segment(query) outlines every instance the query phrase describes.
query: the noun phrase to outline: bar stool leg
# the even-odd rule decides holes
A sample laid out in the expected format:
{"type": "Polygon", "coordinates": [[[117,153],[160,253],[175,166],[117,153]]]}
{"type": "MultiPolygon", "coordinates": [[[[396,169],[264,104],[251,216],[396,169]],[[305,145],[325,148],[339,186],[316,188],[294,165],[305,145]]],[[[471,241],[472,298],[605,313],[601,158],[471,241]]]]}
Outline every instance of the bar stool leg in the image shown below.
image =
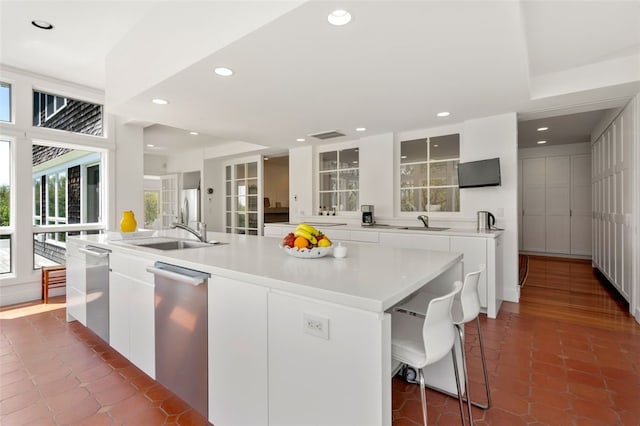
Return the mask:
{"type": "Polygon", "coordinates": [[[423,415],[423,420],[424,426],[427,426],[428,424],[427,406],[426,397],[425,385],[424,374],[422,370],[423,369],[418,369],[419,373],[419,381],[421,400],[423,415]]]}
{"type": "Polygon", "coordinates": [[[472,404],[470,392],[470,388],[468,378],[468,373],[466,359],[465,349],[463,328],[464,324],[455,324],[456,329],[458,333],[459,340],[461,347],[462,357],[463,375],[466,392],[466,400],[468,408],[468,412],[470,424],[473,425],[472,404]]]}
{"type": "Polygon", "coordinates": [[[463,399],[460,382],[460,378],[458,369],[457,358],[455,352],[455,343],[451,350],[455,376],[457,389],[459,403],[460,413],[462,421],[462,426],[465,426],[466,424],[463,406],[463,399]]]}
{"type": "Polygon", "coordinates": [[[480,408],[485,409],[489,408],[491,405],[490,389],[485,356],[484,348],[480,326],[479,315],[476,318],[476,323],[477,329],[480,348],[482,364],[484,376],[485,384],[485,388],[487,401],[486,405],[474,404],[480,408]]]}

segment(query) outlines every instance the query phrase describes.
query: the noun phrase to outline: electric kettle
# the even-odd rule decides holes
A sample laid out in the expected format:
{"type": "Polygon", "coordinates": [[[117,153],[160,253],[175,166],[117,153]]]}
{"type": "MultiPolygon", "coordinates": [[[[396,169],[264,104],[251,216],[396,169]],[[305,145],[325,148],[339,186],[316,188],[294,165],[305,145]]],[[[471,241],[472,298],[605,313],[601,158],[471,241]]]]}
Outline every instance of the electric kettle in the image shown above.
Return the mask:
{"type": "Polygon", "coordinates": [[[495,228],[495,216],[488,211],[477,211],[477,227],[478,231],[488,231],[495,228]]]}

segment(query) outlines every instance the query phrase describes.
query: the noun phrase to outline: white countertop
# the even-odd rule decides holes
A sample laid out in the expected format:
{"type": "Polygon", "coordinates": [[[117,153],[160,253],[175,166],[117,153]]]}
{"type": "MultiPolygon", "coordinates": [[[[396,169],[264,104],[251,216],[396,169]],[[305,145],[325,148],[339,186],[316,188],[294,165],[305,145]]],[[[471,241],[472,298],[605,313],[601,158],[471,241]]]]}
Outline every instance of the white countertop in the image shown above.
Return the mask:
{"type": "Polygon", "coordinates": [[[125,240],[109,241],[107,235],[93,235],[69,238],[70,241],[80,241],[139,257],[160,261],[271,288],[303,296],[379,313],[383,312],[406,297],[462,259],[462,254],[438,251],[406,249],[354,243],[341,243],[348,248],[347,258],[335,259],[330,255],[323,258],[311,259],[300,259],[288,255],[278,247],[280,239],[274,238],[209,232],[209,239],[227,243],[210,247],[165,251],[130,245],[125,240]]]}
{"type": "MultiPolygon", "coordinates": [[[[429,230],[428,228],[422,229],[402,229],[405,225],[387,225],[377,224],[373,226],[365,226],[353,224],[345,224],[325,223],[313,221],[314,222],[304,222],[311,224],[328,235],[334,230],[363,231],[371,232],[392,233],[402,233],[422,235],[459,236],[478,237],[495,239],[505,231],[501,230],[479,231],[473,228],[448,228],[444,230],[429,230]]],[[[275,222],[273,223],[266,223],[264,227],[290,227],[295,226],[297,224],[281,222],[275,222]]],[[[420,224],[415,224],[410,226],[420,228],[420,224]]]]}

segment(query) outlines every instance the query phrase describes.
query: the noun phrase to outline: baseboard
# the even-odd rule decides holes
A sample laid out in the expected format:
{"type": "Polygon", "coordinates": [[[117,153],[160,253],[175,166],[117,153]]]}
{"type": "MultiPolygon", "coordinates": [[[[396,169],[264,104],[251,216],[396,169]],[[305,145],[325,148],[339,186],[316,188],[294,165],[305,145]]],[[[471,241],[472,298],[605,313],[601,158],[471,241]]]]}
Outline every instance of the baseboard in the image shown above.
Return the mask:
{"type": "Polygon", "coordinates": [[[587,255],[575,255],[567,254],[549,253],[539,252],[523,251],[519,251],[519,254],[534,256],[547,257],[561,258],[572,259],[587,260],[591,260],[593,256],[587,255]]]}

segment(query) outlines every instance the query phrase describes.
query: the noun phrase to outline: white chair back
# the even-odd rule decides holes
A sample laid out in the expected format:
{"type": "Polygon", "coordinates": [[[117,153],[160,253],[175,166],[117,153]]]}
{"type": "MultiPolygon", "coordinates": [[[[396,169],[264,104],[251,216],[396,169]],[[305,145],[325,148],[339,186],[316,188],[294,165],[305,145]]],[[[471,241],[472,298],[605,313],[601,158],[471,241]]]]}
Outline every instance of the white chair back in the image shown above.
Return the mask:
{"type": "Polygon", "coordinates": [[[451,312],[454,298],[462,289],[462,282],[458,281],[451,284],[451,291],[444,295],[431,300],[427,307],[423,328],[423,340],[425,348],[426,362],[426,366],[435,362],[441,359],[450,352],[453,346],[456,333],[452,320],[451,312]]]}
{"type": "Polygon", "coordinates": [[[475,319],[479,315],[481,307],[478,289],[479,280],[481,273],[485,270],[485,265],[480,265],[480,270],[466,274],[462,288],[460,292],[455,298],[452,310],[452,318],[455,324],[463,324],[475,319]]]}

